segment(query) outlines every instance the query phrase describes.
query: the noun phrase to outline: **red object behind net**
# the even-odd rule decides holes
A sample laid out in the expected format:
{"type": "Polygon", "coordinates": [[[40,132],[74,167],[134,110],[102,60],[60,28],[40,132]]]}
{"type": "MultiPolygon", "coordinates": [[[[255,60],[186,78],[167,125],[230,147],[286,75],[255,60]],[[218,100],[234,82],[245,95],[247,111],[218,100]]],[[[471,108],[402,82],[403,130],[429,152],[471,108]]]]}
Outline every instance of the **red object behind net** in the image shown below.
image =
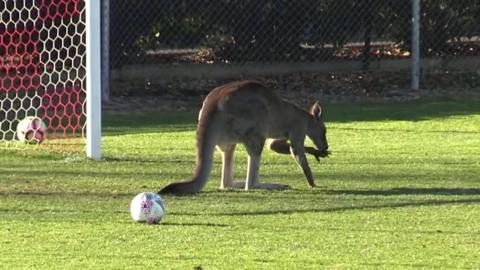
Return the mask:
{"type": "Polygon", "coordinates": [[[1,17],[0,24],[0,140],[11,140],[15,138],[15,129],[17,122],[27,116],[40,116],[48,127],[48,140],[78,137],[84,137],[85,115],[85,39],[84,0],[3,0],[0,4],[1,17]]]}

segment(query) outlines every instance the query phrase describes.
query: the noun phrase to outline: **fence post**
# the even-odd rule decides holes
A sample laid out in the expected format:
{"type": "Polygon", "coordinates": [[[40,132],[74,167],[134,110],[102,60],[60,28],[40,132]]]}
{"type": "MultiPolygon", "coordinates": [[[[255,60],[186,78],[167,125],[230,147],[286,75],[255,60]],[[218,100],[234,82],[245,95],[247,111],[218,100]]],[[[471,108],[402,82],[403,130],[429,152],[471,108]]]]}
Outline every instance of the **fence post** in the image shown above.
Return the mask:
{"type": "Polygon", "coordinates": [[[102,102],[107,104],[110,100],[110,55],[109,51],[110,39],[110,0],[102,0],[102,19],[101,17],[102,24],[101,39],[102,47],[101,51],[102,57],[102,102]]]}
{"type": "Polygon", "coordinates": [[[412,50],[411,55],[412,64],[411,69],[411,86],[412,90],[418,90],[420,81],[420,23],[420,0],[412,0],[411,5],[412,3],[412,42],[411,46],[412,50]]]}

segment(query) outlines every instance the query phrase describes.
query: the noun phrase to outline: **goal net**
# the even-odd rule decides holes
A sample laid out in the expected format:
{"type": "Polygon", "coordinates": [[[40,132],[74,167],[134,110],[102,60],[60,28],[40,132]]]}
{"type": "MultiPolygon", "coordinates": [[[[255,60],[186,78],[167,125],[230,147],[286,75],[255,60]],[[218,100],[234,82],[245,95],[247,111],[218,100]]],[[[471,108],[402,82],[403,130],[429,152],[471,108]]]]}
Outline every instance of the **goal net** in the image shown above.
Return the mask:
{"type": "Polygon", "coordinates": [[[0,139],[3,145],[21,145],[17,141],[16,129],[18,122],[28,116],[35,116],[41,118],[47,126],[47,138],[40,146],[56,150],[78,151],[84,149],[86,133],[87,72],[86,43],[87,34],[86,15],[86,5],[84,0],[1,0],[0,5],[1,16],[0,21],[0,139]]]}

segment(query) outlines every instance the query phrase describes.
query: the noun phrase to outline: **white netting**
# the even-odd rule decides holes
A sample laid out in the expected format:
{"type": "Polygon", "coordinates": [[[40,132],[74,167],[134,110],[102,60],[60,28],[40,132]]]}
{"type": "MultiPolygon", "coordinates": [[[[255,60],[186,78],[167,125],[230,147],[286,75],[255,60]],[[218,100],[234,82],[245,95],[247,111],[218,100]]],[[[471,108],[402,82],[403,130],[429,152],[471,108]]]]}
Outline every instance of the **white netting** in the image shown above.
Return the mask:
{"type": "Polygon", "coordinates": [[[28,116],[36,116],[41,118],[48,127],[47,140],[42,144],[48,146],[63,145],[78,146],[82,140],[77,139],[84,137],[85,119],[85,5],[83,0],[3,0],[0,4],[1,15],[0,20],[0,141],[16,141],[15,133],[18,122],[28,116]]]}

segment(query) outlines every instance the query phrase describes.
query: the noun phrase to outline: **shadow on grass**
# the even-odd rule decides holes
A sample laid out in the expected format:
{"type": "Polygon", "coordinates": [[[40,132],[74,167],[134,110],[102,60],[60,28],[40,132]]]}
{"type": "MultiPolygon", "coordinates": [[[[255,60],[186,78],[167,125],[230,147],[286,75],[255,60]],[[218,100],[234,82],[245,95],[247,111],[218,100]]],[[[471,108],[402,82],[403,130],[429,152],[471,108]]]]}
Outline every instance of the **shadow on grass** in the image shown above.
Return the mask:
{"type": "Polygon", "coordinates": [[[325,208],[294,209],[278,210],[270,210],[254,211],[248,212],[248,211],[224,213],[191,213],[183,212],[185,213],[176,212],[170,213],[174,215],[199,216],[207,215],[218,216],[254,216],[277,215],[283,215],[305,213],[322,213],[337,212],[361,210],[361,211],[368,210],[386,209],[390,208],[392,209],[409,207],[432,206],[452,205],[459,204],[475,204],[480,203],[480,199],[465,199],[461,200],[430,200],[418,202],[403,202],[383,204],[369,205],[344,206],[325,208]]]}
{"type": "MultiPolygon", "coordinates": [[[[307,213],[330,213],[350,211],[363,211],[389,209],[409,208],[431,206],[480,204],[480,198],[469,198],[467,199],[444,199],[398,202],[371,204],[364,204],[329,207],[316,207],[299,209],[294,207],[286,209],[270,209],[255,211],[215,212],[181,212],[171,211],[168,215],[189,216],[256,216],[283,215],[307,213]]],[[[480,194],[480,189],[392,189],[393,193],[389,190],[380,190],[362,193],[361,191],[351,191],[347,190],[333,191],[335,193],[358,195],[401,195],[405,194],[420,195],[424,194],[445,195],[476,195],[480,194]]],[[[0,196],[10,195],[31,196],[89,196],[109,198],[122,197],[131,197],[135,194],[129,193],[87,192],[34,192],[14,191],[12,192],[0,192],[0,196]]],[[[181,223],[167,222],[162,224],[174,226],[198,226],[221,227],[229,227],[225,224],[203,223],[181,223]]],[[[70,212],[75,213],[80,211],[73,209],[38,209],[34,212],[70,212]]],[[[260,201],[265,201],[269,197],[262,194],[249,193],[251,194],[244,194],[254,198],[260,195],[260,201]]],[[[0,212],[17,212],[19,209],[0,209],[0,212]]],[[[93,210],[85,212],[107,212],[111,213],[112,211],[101,211],[93,210]]],[[[113,211],[115,213],[125,213],[125,211],[113,211]]],[[[217,194],[226,195],[221,192],[216,192],[217,194]]],[[[22,209],[22,211],[30,211],[27,209],[22,209]]],[[[211,197],[206,199],[211,200],[211,197]]]]}
{"type": "Polygon", "coordinates": [[[107,112],[104,117],[103,131],[105,135],[115,135],[159,132],[165,131],[170,132],[195,130],[198,112],[161,112],[142,111],[138,112],[107,112]]]}
{"type": "Polygon", "coordinates": [[[325,192],[328,194],[336,194],[353,195],[376,196],[384,196],[407,195],[469,195],[480,195],[480,188],[393,188],[395,189],[377,190],[326,190],[325,192]]]}
{"type": "MultiPolygon", "coordinates": [[[[401,129],[402,134],[403,133],[413,133],[417,134],[421,133],[430,134],[480,134],[480,131],[473,131],[451,130],[427,130],[405,129],[401,129]]],[[[379,132],[399,132],[399,130],[397,129],[374,128],[360,128],[340,127],[336,127],[334,128],[338,130],[353,131],[374,132],[378,133],[379,132]]]]}
{"type": "MultiPolygon", "coordinates": [[[[376,103],[334,104],[329,104],[325,105],[325,112],[326,122],[382,121],[387,120],[396,120],[415,121],[459,115],[480,114],[480,98],[476,97],[470,98],[428,98],[412,101],[393,103],[376,103]]],[[[106,135],[115,134],[129,134],[149,132],[174,131],[180,131],[195,130],[197,121],[197,111],[185,112],[157,112],[145,111],[147,112],[123,113],[110,113],[105,114],[104,131],[106,135]]]]}
{"type": "Polygon", "coordinates": [[[365,121],[400,120],[411,121],[415,121],[459,115],[480,114],[480,98],[473,97],[471,98],[428,98],[412,101],[392,103],[351,104],[343,104],[326,106],[325,113],[327,122],[342,122],[365,121]]]}
{"type": "Polygon", "coordinates": [[[187,223],[169,222],[163,222],[157,225],[166,226],[196,226],[213,227],[231,227],[231,225],[224,224],[208,223],[187,223]]]}
{"type": "Polygon", "coordinates": [[[77,197],[100,197],[109,198],[128,197],[132,197],[136,195],[135,193],[126,193],[101,192],[79,191],[81,192],[63,191],[33,191],[17,190],[12,191],[0,191],[0,196],[55,196],[70,197],[68,196],[77,197]]]}
{"type": "Polygon", "coordinates": [[[155,158],[151,157],[147,158],[137,156],[131,157],[127,156],[123,157],[115,156],[106,156],[105,158],[104,156],[104,161],[109,162],[115,162],[144,163],[165,164],[180,164],[178,163],[192,164],[192,171],[195,164],[195,158],[193,155],[191,158],[179,159],[167,159],[159,157],[160,158],[155,158]]]}
{"type": "MultiPolygon", "coordinates": [[[[80,172],[64,170],[57,170],[53,173],[57,177],[63,176],[73,180],[74,178],[78,178],[79,176],[83,176],[87,179],[99,178],[126,179],[137,179],[142,177],[146,177],[154,179],[158,179],[162,176],[162,179],[174,179],[180,175],[177,173],[164,173],[160,174],[156,172],[111,172],[102,172],[82,171],[80,172]]],[[[41,170],[20,170],[15,168],[0,172],[0,178],[2,175],[9,176],[16,174],[20,177],[15,177],[18,181],[31,182],[35,179],[41,178],[41,176],[46,175],[53,174],[49,169],[41,170]]],[[[186,173],[182,176],[186,179],[192,174],[186,173]]],[[[171,162],[164,162],[168,164],[171,164],[171,162]]],[[[183,162],[177,162],[177,164],[181,164],[183,162]]],[[[157,162],[160,164],[162,162],[157,162]]],[[[160,184],[163,182],[159,182],[160,184]]]]}
{"type": "MultiPolygon", "coordinates": [[[[437,235],[439,234],[460,235],[476,235],[476,231],[461,231],[443,230],[431,228],[431,230],[426,230],[410,229],[404,228],[406,229],[400,229],[396,228],[390,229],[366,228],[359,228],[357,229],[349,229],[350,232],[358,232],[363,233],[367,232],[372,233],[401,233],[410,235],[415,233],[416,234],[433,234],[437,235]]],[[[344,228],[332,227],[328,228],[329,231],[344,231],[344,228]]]]}

